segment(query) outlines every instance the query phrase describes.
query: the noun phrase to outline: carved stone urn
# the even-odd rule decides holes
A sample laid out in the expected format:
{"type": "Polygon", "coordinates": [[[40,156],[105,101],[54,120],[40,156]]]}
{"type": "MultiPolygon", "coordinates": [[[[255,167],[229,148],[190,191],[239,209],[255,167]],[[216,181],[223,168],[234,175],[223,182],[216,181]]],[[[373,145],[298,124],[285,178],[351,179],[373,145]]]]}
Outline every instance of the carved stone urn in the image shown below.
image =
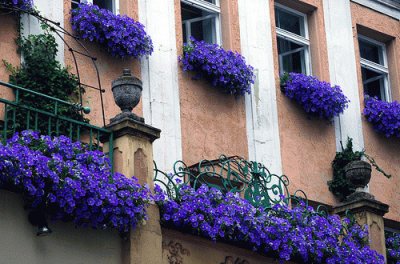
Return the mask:
{"type": "Polygon", "coordinates": [[[358,161],[353,161],[346,165],[344,169],[345,171],[346,178],[357,188],[364,188],[369,182],[371,178],[371,170],[372,172],[371,166],[369,163],[361,160],[356,160],[358,161]]]}
{"type": "Polygon", "coordinates": [[[356,189],[355,192],[346,197],[346,201],[352,201],[360,199],[370,199],[375,200],[374,196],[364,190],[371,178],[371,170],[372,172],[371,166],[368,162],[360,160],[356,160],[358,161],[353,161],[348,164],[344,167],[345,175],[348,181],[354,185],[356,189]]]}
{"type": "Polygon", "coordinates": [[[142,81],[132,75],[130,69],[123,69],[123,75],[118,78],[112,82],[112,90],[115,102],[120,108],[122,112],[110,120],[113,124],[123,119],[127,118],[135,120],[140,122],[144,122],[144,119],[132,113],[133,108],[137,106],[140,100],[142,91],[142,81]]]}

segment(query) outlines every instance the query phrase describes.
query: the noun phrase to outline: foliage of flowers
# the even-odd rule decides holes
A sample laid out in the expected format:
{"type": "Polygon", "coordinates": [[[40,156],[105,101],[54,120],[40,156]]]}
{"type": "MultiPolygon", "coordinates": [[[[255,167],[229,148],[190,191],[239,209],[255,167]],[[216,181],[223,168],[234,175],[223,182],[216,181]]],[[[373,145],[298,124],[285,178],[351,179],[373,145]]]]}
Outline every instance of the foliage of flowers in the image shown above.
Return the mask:
{"type": "Polygon", "coordinates": [[[255,207],[245,200],[230,193],[223,195],[219,190],[203,185],[196,190],[184,184],[180,190],[180,201],[167,199],[159,186],[155,188],[156,193],[155,198],[160,207],[163,224],[215,240],[220,240],[242,245],[260,253],[278,257],[281,260],[292,260],[307,263],[384,263],[383,257],[366,246],[367,234],[365,229],[345,218],[342,222],[338,216],[323,216],[303,204],[293,209],[278,204],[268,211],[260,207],[255,207]]]}
{"type": "Polygon", "coordinates": [[[330,120],[344,111],[348,106],[349,100],[343,93],[339,86],[331,86],[330,83],[318,80],[316,77],[306,75],[299,73],[290,73],[282,76],[282,83],[284,86],[283,91],[286,96],[300,104],[308,114],[314,115],[330,120]]]}
{"type": "Polygon", "coordinates": [[[387,255],[388,263],[391,264],[400,264],[400,233],[390,233],[388,232],[384,235],[386,235],[386,243],[387,255]]]}
{"type": "Polygon", "coordinates": [[[361,160],[363,157],[370,162],[371,165],[379,172],[383,174],[386,178],[391,178],[391,175],[386,173],[384,170],[379,167],[374,158],[368,155],[365,150],[357,151],[353,151],[353,145],[352,138],[348,138],[345,149],[342,142],[340,142],[341,147],[341,151],[336,153],[334,160],[332,161],[333,177],[332,181],[328,181],[329,190],[342,201],[348,196],[354,192],[356,188],[347,177],[344,169],[350,162],[357,161],[361,160]]]}
{"type": "Polygon", "coordinates": [[[179,58],[184,71],[192,71],[196,73],[195,79],[203,78],[209,81],[213,86],[221,89],[226,93],[236,95],[243,95],[246,93],[251,93],[251,86],[254,82],[255,77],[252,66],[246,64],[245,58],[237,52],[223,50],[223,48],[216,44],[210,44],[203,41],[198,41],[191,37],[190,43],[184,44],[183,52],[183,56],[179,58]]]}
{"type": "Polygon", "coordinates": [[[72,10],[72,17],[71,19],[72,27],[76,34],[83,39],[102,44],[111,55],[118,57],[132,57],[137,58],[149,55],[153,52],[153,45],[150,36],[145,32],[144,25],[125,15],[116,15],[108,10],[99,8],[98,6],[89,4],[81,3],[77,9],[72,10]]]}
{"type": "Polygon", "coordinates": [[[33,0],[0,0],[0,7],[2,6],[7,7],[11,7],[18,8],[23,10],[27,10],[32,8],[33,6],[33,0]]]}
{"type": "Polygon", "coordinates": [[[365,101],[365,108],[363,112],[368,121],[372,123],[375,130],[383,134],[388,138],[394,136],[400,138],[400,104],[398,101],[388,102],[382,101],[372,97],[368,97],[365,101]]]}
{"type": "Polygon", "coordinates": [[[135,178],[130,179],[119,173],[111,174],[111,167],[108,159],[101,151],[89,151],[86,146],[79,142],[72,142],[69,138],[62,136],[58,137],[42,136],[35,132],[29,131],[25,131],[15,134],[6,144],[0,144],[0,188],[10,188],[18,192],[22,193],[28,209],[44,208],[46,214],[55,220],[73,221],[76,226],[90,226],[94,228],[115,228],[122,232],[126,232],[147,218],[146,209],[151,198],[149,189],[140,185],[135,178]]]}

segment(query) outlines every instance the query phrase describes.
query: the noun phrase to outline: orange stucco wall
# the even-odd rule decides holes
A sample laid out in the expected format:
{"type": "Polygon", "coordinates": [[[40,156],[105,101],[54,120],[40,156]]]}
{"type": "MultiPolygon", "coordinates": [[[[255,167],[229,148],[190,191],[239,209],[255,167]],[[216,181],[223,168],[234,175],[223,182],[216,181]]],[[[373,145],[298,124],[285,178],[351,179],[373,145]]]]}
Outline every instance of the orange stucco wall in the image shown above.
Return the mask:
{"type": "MultiPolygon", "coordinates": [[[[10,63],[15,66],[18,66],[20,63],[20,57],[17,51],[17,46],[15,41],[18,35],[17,31],[18,25],[17,17],[0,13],[0,21],[1,19],[0,28],[0,81],[7,82],[9,81],[9,73],[6,69],[4,65],[2,59],[10,63]]],[[[0,97],[5,98],[9,98],[13,96],[13,92],[9,89],[0,85],[0,97]]],[[[4,113],[3,112],[4,105],[0,103],[0,114],[4,113]]]]}
{"type": "MultiPolygon", "coordinates": [[[[331,163],[335,155],[336,149],[334,124],[315,118],[309,119],[303,110],[296,103],[289,100],[280,90],[278,55],[277,49],[274,7],[274,1],[270,0],[271,12],[271,21],[273,37],[274,57],[279,125],[281,150],[283,173],[289,177],[290,183],[289,187],[291,192],[301,189],[307,194],[309,199],[318,201],[329,204],[333,204],[337,201],[328,189],[327,181],[332,179],[331,163]]],[[[282,4],[307,14],[308,15],[311,52],[312,69],[313,75],[317,76],[319,79],[329,81],[329,76],[327,50],[324,28],[324,24],[322,0],[305,0],[301,1],[278,1],[282,4]]]]}
{"type": "MultiPolygon", "coordinates": [[[[184,161],[188,164],[196,163],[202,159],[213,159],[218,158],[220,154],[248,156],[247,140],[246,133],[246,122],[244,98],[237,98],[222,93],[204,81],[195,81],[191,79],[192,74],[186,73],[179,69],[179,85],[181,116],[182,140],[182,153],[184,161]]],[[[240,39],[238,9],[237,0],[221,0],[221,21],[223,45],[225,48],[240,51],[240,39]]],[[[177,50],[180,55],[182,52],[182,34],[180,0],[175,0],[176,27],[177,37],[177,50]]]]}
{"type": "MultiPolygon", "coordinates": [[[[120,76],[124,68],[129,68],[136,77],[140,78],[140,64],[138,60],[126,58],[128,59],[115,58],[110,55],[98,44],[82,41],[83,45],[89,50],[90,55],[97,58],[96,64],[97,64],[99,71],[102,88],[106,91],[103,95],[104,105],[106,120],[106,125],[110,119],[120,112],[120,110],[114,101],[111,89],[111,81],[120,76]]],[[[88,87],[84,96],[83,102],[84,106],[89,105],[92,111],[88,116],[92,124],[102,126],[102,116],[99,92],[88,87]]],[[[82,83],[98,87],[96,72],[91,60],[86,57],[77,55],[78,67],[82,83]]],[[[137,20],[138,18],[138,4],[137,0],[121,1],[120,10],[120,14],[125,14],[137,20]]],[[[64,1],[64,26],[68,31],[72,32],[70,21],[70,11],[71,5],[70,1],[64,1]]],[[[65,64],[71,67],[71,72],[77,73],[72,54],[69,51],[67,46],[65,46],[65,64]]],[[[66,39],[68,43],[74,50],[83,51],[76,42],[67,36],[66,39]]],[[[142,102],[134,109],[135,113],[142,117],[142,102]]]]}
{"type": "MultiPolygon", "coordinates": [[[[351,5],[352,18],[358,75],[360,100],[361,108],[364,109],[364,102],[362,81],[361,74],[360,60],[357,37],[358,33],[374,38],[379,41],[385,42],[388,49],[388,56],[390,81],[393,100],[400,100],[400,71],[399,67],[400,61],[400,34],[400,25],[399,21],[360,5],[353,3],[351,5]]],[[[363,132],[366,150],[369,155],[375,158],[376,162],[388,173],[392,174],[392,178],[388,179],[374,170],[373,171],[370,187],[371,192],[378,200],[390,205],[389,213],[385,217],[392,220],[400,221],[400,139],[396,138],[387,139],[382,135],[375,132],[370,124],[363,117],[363,132]]]]}

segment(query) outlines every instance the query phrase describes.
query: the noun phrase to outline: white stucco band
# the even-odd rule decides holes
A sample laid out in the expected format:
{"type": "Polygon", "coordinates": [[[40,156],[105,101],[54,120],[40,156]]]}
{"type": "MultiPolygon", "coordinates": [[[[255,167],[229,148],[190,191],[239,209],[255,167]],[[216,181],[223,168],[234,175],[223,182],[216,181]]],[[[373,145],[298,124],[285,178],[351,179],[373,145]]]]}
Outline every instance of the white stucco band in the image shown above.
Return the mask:
{"type": "Polygon", "coordinates": [[[249,159],[264,163],[274,174],[281,174],[282,170],[280,144],[278,120],[274,71],[271,25],[269,1],[261,0],[239,0],[239,13],[240,23],[241,45],[242,54],[246,57],[246,61],[255,68],[257,78],[252,89],[252,94],[246,97],[246,110],[247,130],[249,150],[249,159]]]}
{"type": "Polygon", "coordinates": [[[139,0],[139,16],[140,22],[144,24],[147,32],[152,38],[154,46],[154,53],[148,58],[141,61],[141,75],[143,83],[143,107],[145,122],[162,130],[161,134],[161,138],[155,141],[153,146],[154,158],[159,168],[166,171],[172,168],[174,161],[182,159],[181,127],[178,76],[175,19],[175,9],[173,0],[151,0],[153,1],[139,0]]]}
{"type": "Polygon", "coordinates": [[[345,144],[348,136],[352,138],[355,150],[359,150],[363,148],[364,144],[359,94],[358,87],[357,73],[352,24],[350,4],[350,0],[324,0],[324,13],[326,29],[328,54],[329,63],[330,79],[331,83],[341,86],[344,93],[351,101],[348,107],[340,117],[335,119],[335,125],[337,144],[337,149],[340,150],[340,140],[345,144]]]}
{"type": "MultiPolygon", "coordinates": [[[[41,15],[46,18],[52,21],[60,23],[60,27],[64,27],[64,0],[50,0],[52,1],[44,0],[34,0],[34,6],[39,10],[41,15]]],[[[23,27],[22,33],[25,37],[31,34],[41,34],[42,32],[38,19],[34,17],[26,15],[23,15],[21,20],[23,27]]],[[[58,45],[57,60],[64,66],[64,43],[62,39],[55,34],[55,39],[58,45]]]]}

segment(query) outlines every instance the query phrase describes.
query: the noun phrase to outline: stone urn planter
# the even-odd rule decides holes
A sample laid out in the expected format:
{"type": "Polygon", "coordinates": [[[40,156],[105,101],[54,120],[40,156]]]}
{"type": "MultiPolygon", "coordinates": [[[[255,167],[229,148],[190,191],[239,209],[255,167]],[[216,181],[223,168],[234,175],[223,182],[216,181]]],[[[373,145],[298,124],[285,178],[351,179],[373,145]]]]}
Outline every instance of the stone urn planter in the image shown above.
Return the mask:
{"type": "Polygon", "coordinates": [[[344,169],[346,177],[356,188],[364,188],[369,182],[371,178],[371,170],[372,172],[371,166],[369,163],[361,160],[356,160],[358,161],[353,161],[346,165],[344,169]]]}
{"type": "Polygon", "coordinates": [[[123,69],[123,75],[118,78],[112,82],[112,90],[115,102],[120,108],[122,112],[110,120],[113,124],[123,119],[127,118],[142,122],[145,120],[131,112],[138,104],[140,100],[142,92],[142,81],[132,75],[129,69],[123,69]]]}

